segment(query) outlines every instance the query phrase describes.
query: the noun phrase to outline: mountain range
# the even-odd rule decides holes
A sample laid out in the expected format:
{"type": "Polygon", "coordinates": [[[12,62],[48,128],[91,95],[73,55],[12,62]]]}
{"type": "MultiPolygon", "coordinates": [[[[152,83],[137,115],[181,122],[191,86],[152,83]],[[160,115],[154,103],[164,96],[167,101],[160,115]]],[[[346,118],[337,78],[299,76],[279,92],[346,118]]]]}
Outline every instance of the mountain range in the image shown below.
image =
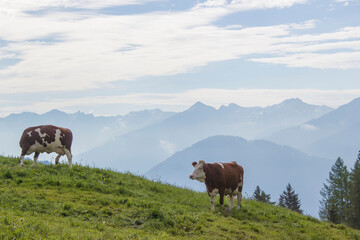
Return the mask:
{"type": "Polygon", "coordinates": [[[122,134],[157,123],[175,114],[171,112],[163,112],[158,109],[154,110],[147,110],[136,112],[132,112],[123,116],[95,116],[92,114],[85,114],[81,112],[70,114],[57,110],[53,110],[43,114],[39,114],[27,112],[16,114],[12,114],[6,117],[0,119],[0,154],[5,155],[20,155],[19,140],[24,129],[30,126],[34,126],[46,124],[50,124],[65,127],[72,130],[74,137],[72,150],[74,155],[88,151],[97,146],[101,145],[114,138],[122,134]]]}
{"type": "Polygon", "coordinates": [[[360,149],[360,98],[357,98],[352,101],[320,117],[303,123],[297,126],[281,130],[269,136],[266,139],[275,143],[288,145],[313,155],[320,156],[335,160],[339,157],[343,158],[346,163],[352,167],[355,160],[360,149]]]}
{"type": "Polygon", "coordinates": [[[169,157],[176,152],[182,150],[196,142],[211,136],[218,135],[225,135],[240,136],[248,139],[252,139],[267,135],[276,131],[300,124],[309,120],[323,115],[331,111],[331,108],[324,106],[318,106],[306,104],[299,99],[290,99],[278,104],[264,108],[258,107],[252,107],[246,108],[233,104],[216,109],[200,102],[198,102],[185,111],[173,115],[156,124],[127,133],[117,137],[103,145],[95,148],[78,156],[78,158],[99,167],[108,167],[116,170],[125,171],[130,171],[141,174],[149,170],[154,166],[169,157]]]}

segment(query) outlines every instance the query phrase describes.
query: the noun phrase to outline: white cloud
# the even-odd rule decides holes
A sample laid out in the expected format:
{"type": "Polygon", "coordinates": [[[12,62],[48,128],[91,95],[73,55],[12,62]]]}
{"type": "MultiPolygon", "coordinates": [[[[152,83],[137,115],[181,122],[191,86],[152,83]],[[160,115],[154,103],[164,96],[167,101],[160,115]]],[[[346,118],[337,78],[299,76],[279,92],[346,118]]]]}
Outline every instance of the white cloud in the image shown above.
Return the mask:
{"type": "Polygon", "coordinates": [[[306,131],[315,131],[319,129],[315,126],[310,124],[303,124],[299,127],[302,129],[306,131]]]}
{"type": "Polygon", "coordinates": [[[34,11],[42,9],[51,8],[72,8],[93,9],[97,9],[110,7],[115,6],[133,5],[142,4],[153,1],[162,1],[160,0],[108,0],[104,1],[92,0],[39,0],[35,1],[21,0],[11,0],[13,1],[2,0],[0,3],[0,10],[3,11],[8,10],[8,11],[12,10],[23,11],[34,11]]]}
{"type": "Polygon", "coordinates": [[[316,66],[316,68],[325,69],[332,68],[343,69],[358,68],[360,65],[360,52],[339,52],[341,53],[325,54],[311,54],[313,53],[305,54],[295,54],[278,57],[270,58],[262,58],[252,59],[252,61],[267,63],[280,64],[286,65],[290,67],[312,67],[316,66]]]}
{"type": "Polygon", "coordinates": [[[168,154],[170,155],[174,154],[177,150],[178,151],[176,144],[173,143],[165,140],[160,140],[159,143],[160,147],[168,154]]]}
{"type": "Polygon", "coordinates": [[[342,5],[346,7],[350,5],[350,2],[355,2],[359,0],[334,0],[334,1],[339,3],[343,3],[344,4],[342,5]]]}
{"type": "Polygon", "coordinates": [[[100,133],[105,134],[103,133],[111,132],[112,131],[111,127],[107,126],[104,126],[100,131],[100,133]]]}
{"type": "Polygon", "coordinates": [[[255,9],[279,8],[291,7],[292,6],[296,4],[302,4],[307,2],[307,0],[274,0],[270,1],[266,0],[233,0],[229,1],[225,0],[209,0],[205,2],[198,4],[197,7],[221,7],[226,8],[233,11],[245,11],[255,9]]]}
{"type": "Polygon", "coordinates": [[[0,70],[0,93],[64,91],[93,89],[121,80],[133,80],[140,77],[173,75],[186,72],[195,68],[204,66],[212,62],[242,58],[259,62],[281,64],[294,67],[333,68],[347,69],[360,67],[358,52],[352,52],[359,49],[360,27],[345,28],[334,32],[319,34],[295,34],[296,31],[315,27],[317,22],[312,20],[302,23],[294,23],[263,27],[233,28],[214,26],[214,22],[222,17],[238,11],[268,8],[283,8],[307,2],[302,0],[257,0],[225,1],[221,0],[205,1],[186,11],[170,12],[152,12],[144,14],[126,15],[106,15],[88,11],[75,11],[69,12],[53,11],[39,15],[29,14],[25,11],[43,9],[49,7],[71,7],[96,9],[116,5],[139,4],[143,1],[97,1],[93,0],[73,1],[67,0],[30,2],[25,0],[17,1],[0,1],[0,38],[9,43],[0,48],[0,53],[22,59],[19,63],[0,70]],[[330,54],[318,51],[337,51],[330,54]],[[253,57],[254,53],[262,57],[253,57]],[[344,47],[348,51],[341,51],[344,47]]]}

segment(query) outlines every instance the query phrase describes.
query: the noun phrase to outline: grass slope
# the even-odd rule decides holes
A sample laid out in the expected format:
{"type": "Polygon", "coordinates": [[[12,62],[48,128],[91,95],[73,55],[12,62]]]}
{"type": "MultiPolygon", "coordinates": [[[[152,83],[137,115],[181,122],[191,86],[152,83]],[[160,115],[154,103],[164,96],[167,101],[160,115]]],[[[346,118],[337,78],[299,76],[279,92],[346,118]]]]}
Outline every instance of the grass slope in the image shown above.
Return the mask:
{"type": "Polygon", "coordinates": [[[227,216],[218,204],[214,212],[210,211],[209,197],[204,193],[199,193],[149,180],[126,173],[118,173],[108,170],[90,168],[76,165],[70,170],[67,165],[45,165],[39,164],[34,168],[30,167],[32,162],[25,161],[25,166],[22,170],[18,165],[19,159],[0,157],[0,239],[190,239],[344,239],[360,239],[360,232],[342,225],[334,225],[278,207],[249,200],[243,200],[241,210],[233,210],[231,216],[227,216]]]}

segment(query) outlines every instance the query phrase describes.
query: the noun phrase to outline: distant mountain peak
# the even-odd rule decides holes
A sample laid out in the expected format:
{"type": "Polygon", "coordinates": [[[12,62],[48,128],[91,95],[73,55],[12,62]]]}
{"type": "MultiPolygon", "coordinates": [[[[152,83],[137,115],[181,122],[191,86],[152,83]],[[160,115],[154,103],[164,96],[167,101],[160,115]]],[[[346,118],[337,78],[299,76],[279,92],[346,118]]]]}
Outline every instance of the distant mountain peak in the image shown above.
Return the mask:
{"type": "Polygon", "coordinates": [[[346,107],[350,107],[350,108],[360,105],[360,97],[358,98],[356,98],[351,101],[350,102],[339,107],[339,108],[346,107]]]}
{"type": "Polygon", "coordinates": [[[311,105],[304,102],[299,98],[289,98],[291,99],[287,99],[282,102],[278,104],[273,105],[266,107],[269,109],[283,109],[294,108],[292,109],[301,108],[307,108],[312,106],[314,107],[318,107],[315,105],[311,105]]]}
{"type": "Polygon", "coordinates": [[[207,105],[199,101],[198,101],[189,108],[188,111],[210,111],[217,110],[214,107],[207,105]]]}
{"type": "Polygon", "coordinates": [[[66,113],[57,109],[54,109],[50,111],[43,114],[50,115],[55,115],[62,114],[66,114],[66,113]]]}
{"type": "Polygon", "coordinates": [[[291,98],[289,99],[284,100],[282,103],[279,104],[308,104],[304,102],[299,98],[291,98]]]}
{"type": "Polygon", "coordinates": [[[227,106],[223,105],[218,109],[221,111],[228,110],[233,111],[235,111],[242,108],[238,105],[234,103],[231,103],[227,106]]]}

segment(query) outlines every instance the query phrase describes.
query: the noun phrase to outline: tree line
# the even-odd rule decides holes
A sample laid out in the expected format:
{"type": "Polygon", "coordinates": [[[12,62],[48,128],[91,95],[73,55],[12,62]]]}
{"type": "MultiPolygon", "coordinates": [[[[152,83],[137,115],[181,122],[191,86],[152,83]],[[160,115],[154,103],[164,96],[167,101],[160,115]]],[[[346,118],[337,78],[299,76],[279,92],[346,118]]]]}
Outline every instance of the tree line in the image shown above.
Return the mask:
{"type": "MultiPolygon", "coordinates": [[[[297,212],[299,213],[303,213],[303,211],[301,208],[301,202],[298,196],[295,192],[290,183],[288,183],[285,190],[283,192],[280,196],[279,199],[278,206],[284,207],[297,212]]],[[[271,202],[270,199],[271,199],[270,194],[266,194],[263,190],[261,190],[259,186],[257,186],[253,194],[253,199],[255,200],[274,205],[276,204],[275,202],[271,202]]]]}
{"type": "MultiPolygon", "coordinates": [[[[360,229],[360,150],[359,152],[353,168],[349,171],[343,160],[339,157],[333,165],[329,174],[329,177],[320,192],[322,197],[320,204],[319,216],[322,220],[331,222],[337,224],[345,224],[354,228],[360,229]]],[[[287,208],[300,213],[304,213],[301,209],[301,201],[295,191],[289,183],[286,188],[280,196],[277,205],[283,207],[287,208]]],[[[276,204],[275,202],[271,202],[270,194],[267,194],[257,186],[253,194],[253,199],[262,202],[272,204],[276,204]]]]}

